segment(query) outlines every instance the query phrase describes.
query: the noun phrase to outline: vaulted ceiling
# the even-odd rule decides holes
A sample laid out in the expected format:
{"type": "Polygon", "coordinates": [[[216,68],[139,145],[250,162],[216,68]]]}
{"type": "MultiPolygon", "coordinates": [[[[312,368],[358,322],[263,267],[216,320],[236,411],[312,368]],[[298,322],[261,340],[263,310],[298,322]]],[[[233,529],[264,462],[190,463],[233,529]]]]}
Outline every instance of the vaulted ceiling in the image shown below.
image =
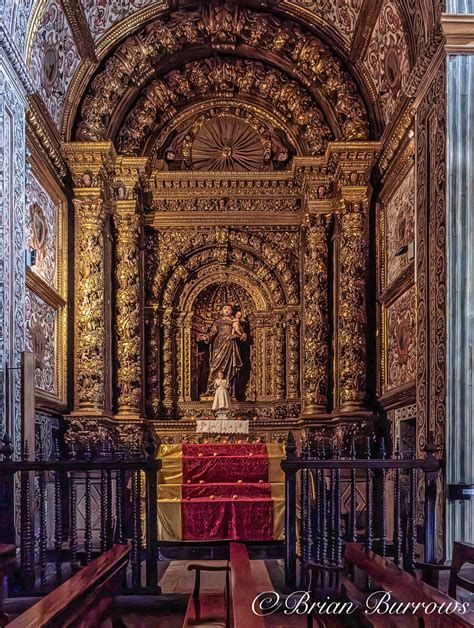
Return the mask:
{"type": "MultiPolygon", "coordinates": [[[[418,59],[424,55],[436,33],[442,0],[280,0],[229,2],[223,11],[223,2],[199,2],[183,0],[81,0],[38,0],[31,15],[25,55],[39,96],[45,104],[51,123],[65,139],[113,139],[123,153],[134,154],[155,150],[172,155],[184,149],[175,138],[184,130],[189,99],[195,104],[212,95],[218,108],[227,106],[230,95],[241,104],[241,117],[254,116],[263,142],[273,142],[275,153],[318,154],[327,139],[357,139],[381,137],[385,127],[400,116],[418,59]],[[275,128],[290,128],[290,136],[278,147],[282,134],[272,138],[267,134],[270,119],[275,128]],[[165,112],[175,112],[172,135],[163,132],[170,122],[165,112]]],[[[195,106],[191,123],[199,124],[195,106]]],[[[197,113],[207,116],[205,106],[197,113]]]]}

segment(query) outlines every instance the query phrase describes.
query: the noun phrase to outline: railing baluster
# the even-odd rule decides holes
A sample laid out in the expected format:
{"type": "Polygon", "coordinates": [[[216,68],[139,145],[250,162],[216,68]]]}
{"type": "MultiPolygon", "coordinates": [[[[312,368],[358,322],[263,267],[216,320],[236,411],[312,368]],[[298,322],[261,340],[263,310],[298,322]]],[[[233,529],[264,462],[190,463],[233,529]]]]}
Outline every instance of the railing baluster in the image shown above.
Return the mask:
{"type": "Polygon", "coordinates": [[[134,471],[132,477],[131,491],[132,507],[132,517],[133,521],[132,534],[132,586],[134,589],[138,587],[140,582],[140,561],[139,552],[140,548],[139,541],[139,529],[138,522],[139,518],[138,503],[139,496],[138,489],[138,476],[141,471],[134,471]]]}
{"type": "MultiPolygon", "coordinates": [[[[89,470],[85,470],[85,531],[84,540],[85,560],[87,565],[91,561],[92,557],[92,514],[91,501],[92,497],[91,490],[91,479],[89,470]]],[[[90,461],[91,457],[90,445],[87,442],[84,454],[84,458],[86,461],[90,461]]]]}
{"type": "Polygon", "coordinates": [[[410,488],[409,511],[409,537],[408,550],[409,548],[408,562],[406,569],[413,573],[415,572],[416,550],[416,532],[417,528],[416,523],[417,512],[416,505],[417,477],[416,469],[410,469],[410,488]]]}
{"type": "MultiPolygon", "coordinates": [[[[372,549],[373,545],[373,508],[372,485],[372,470],[368,467],[366,474],[366,545],[368,549],[372,549]]],[[[371,438],[367,436],[367,459],[371,459],[371,438]]]]}
{"type": "MultiPolygon", "coordinates": [[[[341,501],[340,482],[340,468],[334,469],[334,535],[334,561],[337,566],[339,566],[341,562],[342,551],[341,540],[341,506],[340,499],[341,501]]],[[[340,460],[340,445],[338,440],[335,446],[335,459],[340,460]]]]}
{"type": "Polygon", "coordinates": [[[77,489],[75,472],[71,471],[70,474],[70,529],[69,533],[70,537],[70,542],[71,564],[73,570],[78,569],[78,552],[77,529],[77,489]]]}
{"type": "Polygon", "coordinates": [[[55,507],[55,538],[54,542],[55,552],[55,556],[56,578],[59,583],[62,577],[62,566],[61,557],[63,540],[62,527],[62,512],[61,489],[60,471],[56,469],[54,477],[55,507]]]}
{"type": "MultiPolygon", "coordinates": [[[[381,474],[380,499],[381,500],[380,509],[380,553],[382,557],[386,556],[387,543],[386,536],[387,532],[386,525],[386,469],[382,467],[381,474]]],[[[381,460],[385,460],[386,456],[385,445],[385,440],[382,436],[380,443],[380,450],[379,452],[381,460]]]]}
{"type": "MultiPolygon", "coordinates": [[[[400,472],[400,468],[395,468],[394,489],[394,558],[396,566],[400,566],[402,562],[402,544],[401,521],[401,497],[400,472]]],[[[396,460],[400,460],[400,447],[399,438],[397,440],[395,455],[396,460]]]]}
{"type": "Polygon", "coordinates": [[[122,544],[124,540],[123,527],[123,497],[124,475],[124,470],[119,468],[116,472],[116,523],[117,533],[116,537],[117,543],[122,544]]]}
{"type": "MultiPolygon", "coordinates": [[[[34,548],[33,533],[31,517],[31,496],[30,475],[29,471],[21,471],[22,494],[21,505],[22,510],[21,557],[21,567],[26,581],[30,581],[34,575],[34,548]]],[[[23,452],[23,461],[29,461],[29,449],[28,442],[25,441],[23,452]]]]}
{"type": "Polygon", "coordinates": [[[101,526],[100,531],[100,542],[101,552],[105,552],[107,545],[107,513],[108,509],[107,498],[108,498],[107,491],[107,479],[105,470],[101,470],[100,474],[101,476],[101,493],[100,516],[100,522],[101,526]]]}
{"type": "MultiPolygon", "coordinates": [[[[336,532],[335,529],[335,471],[332,467],[329,472],[330,481],[329,490],[329,514],[328,518],[329,528],[329,558],[330,564],[334,565],[336,556],[335,551],[336,550],[335,537],[336,532]]],[[[334,459],[334,450],[331,446],[331,459],[334,459]]]]}
{"type": "MultiPolygon", "coordinates": [[[[45,472],[40,470],[39,475],[39,552],[40,574],[40,581],[41,587],[46,587],[47,551],[47,533],[46,529],[47,523],[47,516],[46,483],[45,472]]],[[[40,439],[39,450],[39,461],[42,462],[44,458],[42,443],[40,439]]]]}
{"type": "MultiPolygon", "coordinates": [[[[350,526],[349,537],[352,542],[357,542],[357,523],[356,500],[356,471],[355,467],[351,467],[350,494],[350,502],[351,506],[350,519],[350,526]]],[[[356,456],[355,440],[355,436],[353,433],[351,437],[350,456],[350,460],[355,460],[356,456]]]]}
{"type": "Polygon", "coordinates": [[[113,530],[112,519],[113,504],[112,503],[112,474],[111,470],[106,470],[106,493],[107,497],[106,520],[107,521],[106,528],[106,548],[109,549],[111,548],[113,543],[112,534],[113,530]]]}

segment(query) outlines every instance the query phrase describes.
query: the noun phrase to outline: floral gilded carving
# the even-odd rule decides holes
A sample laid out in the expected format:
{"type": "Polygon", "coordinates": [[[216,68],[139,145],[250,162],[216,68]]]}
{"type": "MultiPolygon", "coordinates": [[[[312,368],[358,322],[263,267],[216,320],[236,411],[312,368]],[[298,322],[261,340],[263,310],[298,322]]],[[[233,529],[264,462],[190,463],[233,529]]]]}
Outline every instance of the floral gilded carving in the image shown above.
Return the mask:
{"type": "Polygon", "coordinates": [[[387,285],[391,284],[409,264],[409,260],[407,255],[396,255],[401,249],[409,244],[414,242],[415,236],[415,171],[413,167],[386,205],[386,229],[387,237],[386,241],[387,259],[387,285]]]}
{"type": "Polygon", "coordinates": [[[304,258],[304,335],[303,348],[304,352],[303,373],[303,381],[305,413],[326,411],[328,387],[329,333],[328,302],[328,216],[324,215],[308,217],[306,229],[306,242],[304,258]]]}
{"type": "Polygon", "coordinates": [[[387,390],[397,387],[415,380],[416,374],[416,299],[415,288],[413,287],[399,298],[387,308],[387,379],[386,386],[387,390]]]}
{"type": "Polygon", "coordinates": [[[140,413],[141,397],[141,378],[140,303],[139,260],[139,248],[140,234],[139,215],[132,213],[119,212],[115,217],[116,231],[116,278],[117,282],[116,299],[116,332],[117,364],[118,414],[136,414],[140,413]]]}
{"type": "Polygon", "coordinates": [[[83,196],[74,200],[76,235],[76,318],[75,327],[77,370],[76,379],[76,406],[81,409],[104,409],[104,345],[105,339],[104,316],[104,232],[105,212],[102,199],[96,196],[83,196]]]}
{"type": "MultiPolygon", "coordinates": [[[[234,5],[215,5],[211,3],[193,11],[182,11],[172,14],[168,21],[157,21],[147,26],[136,35],[129,37],[106,62],[105,69],[93,79],[90,90],[82,106],[82,120],[78,126],[77,138],[85,141],[105,138],[111,114],[122,98],[132,79],[140,84],[153,70],[151,61],[165,54],[173,54],[192,42],[219,48],[224,44],[235,47],[237,40],[252,47],[264,48],[292,63],[298,70],[303,84],[309,87],[315,84],[333,109],[344,139],[365,139],[368,135],[368,123],[365,109],[352,80],[345,72],[340,62],[332,56],[327,48],[313,36],[304,32],[294,23],[283,21],[273,16],[234,5]]],[[[168,105],[168,95],[165,89],[159,97],[162,101],[161,108],[168,105]]]]}
{"type": "Polygon", "coordinates": [[[363,406],[366,396],[366,335],[367,319],[365,293],[366,289],[367,248],[366,232],[367,204],[365,200],[343,203],[343,211],[339,216],[341,231],[340,243],[339,318],[339,377],[340,399],[343,408],[349,409],[363,406]]]}

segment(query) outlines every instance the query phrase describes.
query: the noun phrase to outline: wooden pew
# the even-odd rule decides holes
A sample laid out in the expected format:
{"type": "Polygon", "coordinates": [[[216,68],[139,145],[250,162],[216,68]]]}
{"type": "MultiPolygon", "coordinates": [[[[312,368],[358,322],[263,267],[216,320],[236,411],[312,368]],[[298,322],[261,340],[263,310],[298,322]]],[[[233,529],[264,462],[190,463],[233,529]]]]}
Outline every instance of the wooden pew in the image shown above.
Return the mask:
{"type": "MultiPolygon", "coordinates": [[[[372,590],[390,592],[393,602],[418,603],[429,603],[450,605],[454,608],[455,600],[396,566],[390,561],[379,556],[356,543],[348,543],[345,549],[345,570],[348,575],[355,567],[363,571],[372,583],[372,590]]],[[[423,626],[435,628],[466,627],[474,626],[474,613],[470,611],[463,615],[458,612],[448,614],[434,612],[430,614],[426,613],[423,608],[414,609],[414,613],[406,616],[396,615],[364,615],[363,619],[366,625],[396,626],[403,625],[420,625],[420,619],[423,626]]],[[[343,589],[350,600],[358,602],[364,601],[367,594],[358,589],[351,578],[346,575],[343,580],[343,589]]]]}
{"type": "MultiPolygon", "coordinates": [[[[16,564],[16,546],[11,544],[0,544],[0,579],[14,571],[16,564]]],[[[7,619],[3,611],[3,587],[0,591],[0,626],[6,625],[7,619]]]]}
{"type": "Polygon", "coordinates": [[[259,594],[251,569],[251,565],[245,544],[230,542],[230,560],[226,566],[189,565],[188,569],[196,572],[195,587],[189,601],[183,627],[216,625],[229,626],[236,628],[263,628],[265,623],[263,618],[254,614],[252,610],[253,599],[259,594]],[[225,591],[221,594],[200,594],[201,573],[206,571],[222,571],[226,573],[226,582],[225,591]]]}
{"type": "Polygon", "coordinates": [[[74,628],[92,628],[99,627],[104,620],[111,617],[114,626],[123,626],[114,609],[114,593],[117,577],[126,567],[131,549],[129,545],[116,545],[91,562],[7,625],[13,628],[65,628],[74,626],[74,628]]]}

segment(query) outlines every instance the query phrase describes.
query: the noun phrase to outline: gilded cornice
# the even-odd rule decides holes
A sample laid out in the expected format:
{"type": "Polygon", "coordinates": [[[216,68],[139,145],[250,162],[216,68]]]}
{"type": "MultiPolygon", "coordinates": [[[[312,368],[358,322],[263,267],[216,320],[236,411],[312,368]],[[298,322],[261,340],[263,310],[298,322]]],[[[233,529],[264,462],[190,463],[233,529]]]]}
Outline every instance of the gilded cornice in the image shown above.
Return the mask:
{"type": "Polygon", "coordinates": [[[217,225],[228,226],[254,226],[261,227],[262,225],[271,226],[275,225],[280,226],[297,226],[302,224],[303,216],[301,212],[281,212],[277,213],[270,211],[264,212],[260,211],[246,212],[239,211],[233,212],[213,212],[185,211],[177,212],[163,212],[155,211],[144,216],[144,225],[158,229],[165,227],[213,226],[217,225]]]}
{"type": "Polygon", "coordinates": [[[61,0],[61,4],[71,29],[81,58],[86,58],[93,62],[97,62],[94,43],[84,11],[82,2],[75,0],[61,0]]]}
{"type": "Polygon", "coordinates": [[[61,177],[66,174],[66,165],[61,152],[59,135],[46,110],[39,95],[36,93],[28,97],[28,107],[26,114],[27,128],[30,129],[30,135],[34,135],[37,140],[47,155],[56,170],[61,177]]]}
{"type": "Polygon", "coordinates": [[[272,197],[285,198],[298,198],[301,193],[299,186],[294,183],[293,172],[250,173],[218,172],[214,173],[196,172],[174,172],[154,173],[147,179],[147,191],[152,193],[154,199],[189,198],[190,193],[198,197],[217,198],[232,196],[246,198],[250,197],[254,198],[261,197],[268,199],[272,197]]]}

